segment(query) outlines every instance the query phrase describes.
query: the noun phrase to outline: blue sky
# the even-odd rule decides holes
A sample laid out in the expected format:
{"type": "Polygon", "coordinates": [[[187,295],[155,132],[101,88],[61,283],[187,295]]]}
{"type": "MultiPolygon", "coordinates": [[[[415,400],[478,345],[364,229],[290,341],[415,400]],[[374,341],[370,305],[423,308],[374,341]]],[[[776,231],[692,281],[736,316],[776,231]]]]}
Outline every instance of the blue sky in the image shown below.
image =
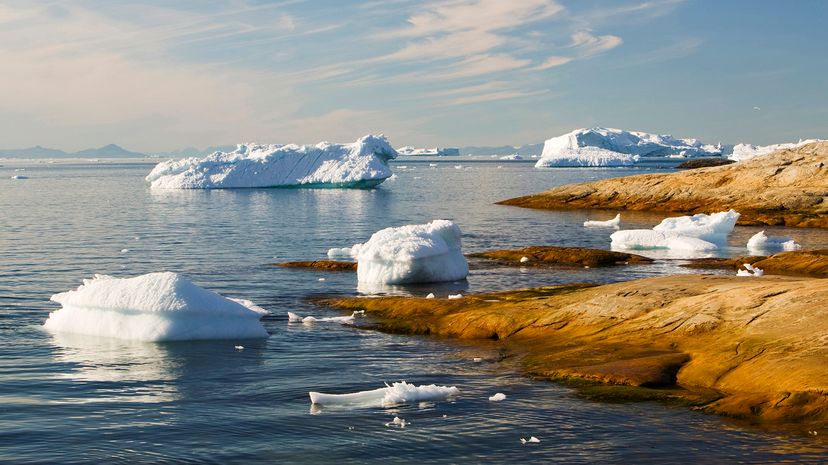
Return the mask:
{"type": "Polygon", "coordinates": [[[513,0],[381,1],[154,1],[138,2],[91,0],[46,2],[0,1],[0,147],[46,146],[72,150],[114,142],[135,150],[158,151],[249,141],[280,143],[346,142],[368,133],[385,133],[394,145],[451,146],[536,143],[579,127],[605,126],[699,138],[707,142],[775,143],[828,135],[828,2],[803,0],[794,2],[686,0],[618,1],[513,0]]]}

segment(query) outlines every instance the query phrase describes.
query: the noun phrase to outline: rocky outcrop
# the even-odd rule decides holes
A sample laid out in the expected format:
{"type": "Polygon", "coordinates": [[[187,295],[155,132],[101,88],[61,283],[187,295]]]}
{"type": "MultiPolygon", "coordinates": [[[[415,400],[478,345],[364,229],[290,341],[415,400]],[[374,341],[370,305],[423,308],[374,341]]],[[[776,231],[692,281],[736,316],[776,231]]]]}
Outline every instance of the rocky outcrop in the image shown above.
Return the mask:
{"type": "Polygon", "coordinates": [[[739,225],[778,225],[828,228],[828,142],[818,142],[793,149],[783,150],[747,161],[717,167],[696,169],[677,173],[647,174],[558,187],[542,193],[503,201],[499,204],[544,209],[573,209],[646,210],[685,214],[706,213],[735,209],[741,213],[739,225]]]}
{"type": "Polygon", "coordinates": [[[356,271],[357,267],[357,262],[326,260],[318,260],[314,261],[299,261],[279,263],[273,264],[276,266],[291,268],[307,268],[328,271],[356,271]]]}
{"type": "Polygon", "coordinates": [[[597,249],[570,247],[536,246],[525,247],[527,248],[488,251],[466,254],[470,257],[488,259],[504,265],[528,267],[571,266],[605,267],[610,266],[647,263],[653,260],[638,255],[597,249]]]}
{"type": "Polygon", "coordinates": [[[769,257],[759,256],[749,256],[733,258],[709,258],[692,260],[684,266],[691,268],[704,269],[730,269],[735,272],[747,262],[761,269],[767,274],[824,278],[828,278],[828,250],[822,250],[815,250],[784,252],[769,257]]]}
{"type": "Polygon", "coordinates": [[[721,166],[731,164],[736,161],[725,158],[699,158],[697,159],[691,159],[680,164],[675,167],[678,169],[695,169],[708,167],[721,166]]]}
{"type": "Polygon", "coordinates": [[[728,276],[681,275],[653,278],[599,286],[581,284],[473,295],[453,300],[400,297],[330,299],[324,303],[347,311],[364,310],[376,319],[375,329],[412,334],[431,334],[468,339],[498,339],[510,351],[521,355],[527,373],[554,379],[595,381],[611,386],[658,387],[665,392],[688,399],[704,410],[753,420],[805,422],[828,426],[828,337],[828,312],[823,311],[828,300],[828,280],[771,276],[761,278],[728,276]]]}

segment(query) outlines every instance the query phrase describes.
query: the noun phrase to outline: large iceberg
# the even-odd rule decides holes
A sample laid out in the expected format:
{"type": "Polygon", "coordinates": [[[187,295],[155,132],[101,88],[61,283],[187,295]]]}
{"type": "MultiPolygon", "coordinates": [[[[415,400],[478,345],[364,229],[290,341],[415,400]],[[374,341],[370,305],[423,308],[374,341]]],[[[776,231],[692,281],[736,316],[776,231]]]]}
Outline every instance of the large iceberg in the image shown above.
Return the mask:
{"type": "Polygon", "coordinates": [[[752,159],[761,156],[766,155],[779,150],[788,149],[794,149],[802,146],[820,141],[819,139],[810,139],[808,140],[801,140],[796,143],[784,143],[762,146],[758,146],[750,144],[741,143],[734,146],[731,154],[727,156],[730,159],[736,161],[743,161],[752,159]]]}
{"type": "Polygon", "coordinates": [[[563,135],[546,140],[541,157],[535,166],[539,168],[548,167],[622,166],[628,166],[637,162],[640,157],[680,157],[717,156],[721,155],[721,146],[705,144],[696,139],[680,139],[667,135],[659,135],[634,131],[627,131],[609,128],[596,127],[587,129],[579,129],[563,135]]]}
{"type": "Polygon", "coordinates": [[[689,216],[666,218],[658,225],[651,229],[627,230],[617,231],[611,235],[611,249],[616,250],[632,250],[667,249],[676,252],[672,255],[676,258],[687,258],[714,251],[727,244],[727,237],[732,231],[740,215],[735,209],[710,215],[700,214],[689,216]]]}
{"type": "MultiPolygon", "coordinates": [[[[459,227],[449,220],[435,220],[426,224],[387,228],[374,233],[368,241],[362,244],[357,244],[350,248],[350,255],[358,261],[357,273],[359,283],[397,284],[453,281],[465,279],[468,273],[468,264],[461,250],[461,232],[459,227]]],[[[334,252],[341,256],[348,249],[331,249],[329,256],[334,252]]]]}
{"type": "Polygon", "coordinates": [[[149,341],[266,338],[268,333],[259,321],[266,311],[248,301],[229,299],[211,291],[198,287],[187,279],[173,272],[157,272],[130,278],[116,278],[104,275],[97,275],[92,279],[85,279],[78,289],[52,295],[51,300],[60,304],[62,308],[50,314],[43,327],[52,331],[132,340],[149,341]]]}
{"type": "Polygon", "coordinates": [[[216,152],[204,158],[193,157],[180,160],[171,160],[159,163],[146,178],[153,188],[190,189],[242,188],[295,186],[316,187],[345,187],[368,188],[376,186],[393,175],[387,161],[396,158],[397,154],[384,136],[367,135],[351,144],[332,144],[325,142],[313,146],[241,144],[232,152],[216,152]]]}

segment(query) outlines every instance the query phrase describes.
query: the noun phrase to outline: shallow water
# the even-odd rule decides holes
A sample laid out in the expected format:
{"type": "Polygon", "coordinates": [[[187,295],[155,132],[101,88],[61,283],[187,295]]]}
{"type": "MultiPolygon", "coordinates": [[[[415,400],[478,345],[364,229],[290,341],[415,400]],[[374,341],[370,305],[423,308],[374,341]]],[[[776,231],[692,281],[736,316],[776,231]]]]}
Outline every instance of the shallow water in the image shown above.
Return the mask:
{"type": "MultiPolygon", "coordinates": [[[[824,461],[828,448],[819,438],[759,431],[715,417],[657,404],[606,404],[583,401],[561,386],[518,376],[509,359],[501,361],[497,346],[470,346],[440,339],[389,335],[329,323],[310,326],[287,323],[286,312],[331,316],[333,312],[312,307],[305,298],[317,294],[471,292],[577,281],[612,281],[665,273],[690,272],[675,261],[610,270],[576,269],[549,271],[474,267],[468,282],[439,286],[359,288],[353,273],[328,273],[272,267],[278,261],[323,258],[327,249],[363,241],[379,228],[448,217],[462,226],[465,251],[532,245],[571,245],[608,248],[610,230],[582,228],[584,219],[610,219],[614,212],[548,212],[493,205],[495,201],[566,183],[643,172],[639,169],[576,170],[537,170],[522,162],[457,161],[407,160],[397,162],[396,178],[373,190],[260,189],[228,191],[150,191],[142,179],[152,165],[3,162],[0,168],[0,374],[0,461],[12,463],[189,462],[239,463],[472,462],[745,462],[824,461]],[[264,341],[221,341],[157,344],[132,343],[44,333],[39,326],[57,306],[48,300],[52,294],[76,287],[95,272],[128,277],[160,269],[181,272],[202,286],[229,296],[250,299],[271,312],[263,321],[272,336],[264,341]],[[349,392],[379,388],[384,382],[403,379],[415,383],[456,385],[462,392],[455,400],[389,409],[369,408],[311,410],[307,391],[349,392]],[[397,415],[409,422],[404,430],[384,426],[397,415]],[[521,445],[520,437],[540,437],[541,444],[521,445]],[[497,404],[486,399],[497,391],[508,397],[497,404]],[[22,173],[30,179],[9,179],[22,173]]],[[[773,235],[791,234],[806,247],[828,247],[828,233],[812,230],[772,231],[773,235]]],[[[759,228],[737,228],[724,255],[745,254],[744,244],[759,228]]],[[[653,226],[661,215],[622,214],[624,228],[653,226]]]]}

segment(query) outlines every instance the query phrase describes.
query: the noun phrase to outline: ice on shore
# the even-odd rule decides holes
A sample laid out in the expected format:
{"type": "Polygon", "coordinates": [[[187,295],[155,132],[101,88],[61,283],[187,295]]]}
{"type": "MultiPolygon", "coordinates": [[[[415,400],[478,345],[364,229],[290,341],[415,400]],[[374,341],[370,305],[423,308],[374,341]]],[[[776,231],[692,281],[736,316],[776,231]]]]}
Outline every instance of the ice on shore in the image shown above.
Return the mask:
{"type": "Polygon", "coordinates": [[[497,393],[487,399],[490,401],[497,402],[502,401],[506,399],[506,395],[502,393],[497,393]]]}
{"type": "Polygon", "coordinates": [[[702,143],[696,139],[680,139],[667,135],[659,135],[635,131],[628,131],[610,128],[597,127],[586,129],[580,129],[546,140],[541,156],[535,166],[539,168],[548,167],[612,167],[633,165],[642,157],[674,157],[721,156],[721,147],[702,143]]]}
{"type": "MultiPolygon", "coordinates": [[[[350,255],[358,261],[357,273],[359,283],[396,284],[455,281],[465,279],[468,273],[468,265],[461,249],[461,232],[459,227],[449,220],[435,220],[430,223],[387,228],[374,233],[368,241],[362,244],[357,244],[350,248],[350,255]]],[[[344,249],[330,249],[335,253],[344,253],[344,249]]]]}
{"type": "Polygon", "coordinates": [[[735,209],[710,215],[702,214],[687,216],[667,218],[652,229],[628,230],[617,231],[611,235],[611,249],[616,250],[632,250],[667,249],[676,252],[676,258],[690,258],[716,250],[721,246],[726,245],[728,236],[732,231],[740,215],[735,209]]]}
{"type": "Polygon", "coordinates": [[[328,394],[316,392],[309,392],[310,399],[312,404],[333,406],[334,405],[370,406],[391,407],[398,405],[427,401],[433,401],[442,400],[459,395],[459,389],[453,386],[424,385],[418,386],[401,381],[393,383],[382,388],[345,394],[328,394]]]}
{"type": "Polygon", "coordinates": [[[43,327],[51,331],[142,341],[166,341],[216,339],[267,338],[268,333],[259,321],[266,311],[254,305],[246,305],[213,292],[199,287],[180,275],[170,272],[157,272],[130,278],[118,278],[97,274],[93,279],[85,279],[78,289],[52,295],[51,300],[60,304],[62,308],[51,313],[43,327]]]}
{"type": "Polygon", "coordinates": [[[353,325],[357,315],[364,314],[364,311],[354,311],[351,315],[334,317],[316,317],[309,315],[303,317],[293,312],[288,312],[288,319],[289,323],[302,323],[308,325],[318,322],[334,322],[347,325],[353,325]]]}
{"type": "Polygon", "coordinates": [[[764,275],[764,271],[762,269],[755,267],[748,263],[743,264],[744,268],[737,271],[737,276],[760,277],[764,275]]]}
{"type": "Polygon", "coordinates": [[[621,218],[620,212],[612,219],[604,221],[592,220],[587,220],[582,224],[586,227],[611,228],[615,228],[619,227],[621,218]]]}
{"type": "Polygon", "coordinates": [[[799,250],[802,248],[800,244],[789,237],[770,237],[765,234],[765,230],[760,232],[751,237],[747,243],[747,247],[750,252],[758,255],[767,252],[780,251],[778,250],[789,251],[794,251],[799,250]]]}
{"type": "Polygon", "coordinates": [[[153,188],[182,189],[211,189],[298,186],[315,187],[348,187],[365,188],[374,187],[393,175],[387,161],[396,158],[397,154],[384,136],[367,135],[351,144],[332,144],[324,142],[314,146],[242,144],[233,152],[216,152],[204,158],[193,157],[180,160],[171,160],[159,163],[146,178],[153,188]]]}
{"type": "Polygon", "coordinates": [[[744,161],[772,153],[779,150],[788,149],[793,149],[812,143],[820,141],[820,139],[809,139],[807,140],[801,140],[795,143],[784,143],[761,146],[743,143],[734,146],[731,154],[726,157],[735,161],[744,161]]]}

